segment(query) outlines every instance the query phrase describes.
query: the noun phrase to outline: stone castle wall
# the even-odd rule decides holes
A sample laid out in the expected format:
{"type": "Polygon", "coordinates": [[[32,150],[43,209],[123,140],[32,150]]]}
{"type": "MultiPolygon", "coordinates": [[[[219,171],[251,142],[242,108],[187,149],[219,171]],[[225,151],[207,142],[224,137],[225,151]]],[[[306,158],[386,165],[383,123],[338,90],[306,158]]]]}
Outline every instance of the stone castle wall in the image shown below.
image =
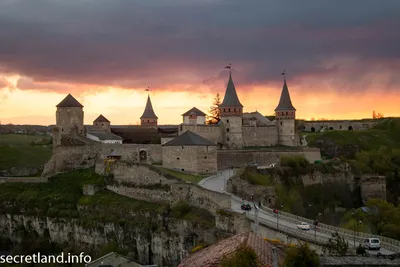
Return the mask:
{"type": "Polygon", "coordinates": [[[253,163],[257,163],[261,166],[267,166],[273,163],[278,163],[280,156],[288,155],[299,156],[303,156],[312,163],[317,160],[321,160],[320,150],[316,148],[310,148],[297,147],[293,148],[269,148],[254,150],[218,150],[217,153],[218,170],[225,169],[231,167],[241,167],[246,166],[253,163]]]}
{"type": "Polygon", "coordinates": [[[216,144],[223,141],[221,135],[222,137],[221,127],[216,125],[197,125],[181,124],[179,127],[179,135],[189,130],[213,142],[216,144]]]}
{"type": "Polygon", "coordinates": [[[373,175],[363,175],[360,180],[361,196],[364,201],[365,201],[370,198],[378,198],[382,199],[387,200],[386,187],[386,178],[385,176],[373,175]]]}
{"type": "Polygon", "coordinates": [[[372,128],[378,123],[378,120],[374,120],[370,119],[372,120],[352,120],[330,121],[302,121],[299,123],[300,129],[307,132],[312,132],[313,130],[312,129],[317,132],[324,128],[328,129],[329,130],[350,130],[348,129],[357,130],[364,130],[372,128]]]}
{"type": "Polygon", "coordinates": [[[204,174],[217,172],[217,146],[164,146],[162,148],[163,166],[173,169],[177,169],[177,170],[199,174],[206,173],[204,174]]]}
{"type": "Polygon", "coordinates": [[[243,142],[243,146],[273,146],[278,144],[278,136],[277,129],[275,125],[271,125],[273,126],[243,126],[242,129],[243,142]]]}
{"type": "Polygon", "coordinates": [[[354,181],[354,176],[350,171],[348,172],[325,173],[323,173],[316,171],[312,173],[305,175],[301,175],[300,178],[303,183],[305,187],[318,184],[323,184],[337,182],[344,182],[350,184],[348,185],[353,185],[354,181]]]}
{"type": "Polygon", "coordinates": [[[241,214],[234,212],[232,212],[223,210],[218,212],[217,213],[215,217],[216,219],[216,227],[225,231],[229,233],[236,234],[245,233],[249,231],[250,227],[250,222],[247,218],[245,212],[241,214]]]}
{"type": "Polygon", "coordinates": [[[106,187],[108,189],[119,194],[129,197],[142,200],[149,201],[163,202],[171,204],[175,204],[181,200],[187,201],[192,206],[209,210],[214,213],[219,209],[229,209],[231,206],[231,199],[230,195],[205,189],[195,184],[165,177],[145,166],[133,164],[127,165],[123,163],[116,163],[111,168],[114,175],[114,182],[106,187]]]}
{"type": "Polygon", "coordinates": [[[41,177],[48,177],[58,173],[71,171],[79,169],[89,168],[95,166],[98,160],[104,159],[113,152],[116,154],[121,155],[123,160],[135,162],[139,162],[139,155],[140,151],[145,151],[147,162],[160,162],[162,159],[162,152],[160,144],[109,144],[97,143],[93,144],[80,146],[60,146],[54,147],[52,156],[47,164],[45,166],[41,177]]]}
{"type": "Polygon", "coordinates": [[[56,115],[56,125],[59,126],[61,134],[71,134],[73,130],[75,132],[74,128],[76,128],[76,133],[82,135],[84,134],[84,128],[83,124],[84,114],[83,109],[80,107],[64,107],[62,108],[57,108],[56,115]]]}
{"type": "Polygon", "coordinates": [[[294,146],[296,145],[295,140],[296,142],[295,135],[295,120],[293,119],[280,119],[278,120],[277,121],[277,125],[278,131],[279,141],[278,141],[280,145],[290,146],[294,146]]]}

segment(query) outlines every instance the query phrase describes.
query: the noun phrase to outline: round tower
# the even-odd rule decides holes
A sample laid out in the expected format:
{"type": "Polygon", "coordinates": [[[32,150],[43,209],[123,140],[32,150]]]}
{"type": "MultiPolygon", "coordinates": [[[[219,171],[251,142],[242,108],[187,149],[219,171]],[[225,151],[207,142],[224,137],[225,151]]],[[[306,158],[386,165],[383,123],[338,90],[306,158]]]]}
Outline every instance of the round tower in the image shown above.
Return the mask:
{"type": "MultiPolygon", "coordinates": [[[[223,128],[224,133],[223,134],[224,142],[228,148],[240,148],[243,146],[242,131],[243,106],[240,102],[236,91],[234,83],[232,79],[231,71],[230,70],[229,78],[225,94],[223,101],[219,106],[220,115],[221,121],[224,127],[223,128]]],[[[226,68],[231,68],[231,65],[226,68]]]]}
{"type": "MultiPolygon", "coordinates": [[[[291,146],[296,146],[296,128],[295,126],[296,110],[292,104],[285,76],[284,78],[284,82],[281,94],[279,103],[275,110],[275,114],[277,123],[278,137],[279,137],[278,141],[280,145],[291,146]]],[[[285,75],[285,73],[282,74],[285,75]]]]}
{"type": "Polygon", "coordinates": [[[58,131],[60,135],[75,135],[84,136],[84,125],[83,121],[84,117],[83,107],[70,93],[57,105],[56,116],[56,124],[58,131]]]}

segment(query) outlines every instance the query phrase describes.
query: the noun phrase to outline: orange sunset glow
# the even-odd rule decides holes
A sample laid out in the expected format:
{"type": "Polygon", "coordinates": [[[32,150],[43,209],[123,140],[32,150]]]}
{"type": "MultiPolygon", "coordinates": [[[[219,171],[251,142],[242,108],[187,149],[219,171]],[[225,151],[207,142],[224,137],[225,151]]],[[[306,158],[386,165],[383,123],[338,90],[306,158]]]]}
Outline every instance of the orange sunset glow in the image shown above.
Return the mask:
{"type": "Polygon", "coordinates": [[[167,4],[160,1],[157,6],[141,0],[137,4],[126,1],[120,6],[108,1],[98,1],[88,4],[71,1],[48,2],[45,8],[29,2],[0,2],[0,32],[0,77],[0,119],[2,124],[34,124],[47,125],[55,123],[55,106],[70,92],[84,107],[85,123],[90,124],[101,113],[114,124],[138,124],[147,99],[145,88],[150,87],[150,95],[159,124],[177,124],[182,122],[181,114],[194,106],[207,113],[217,92],[223,97],[228,77],[225,65],[232,62],[232,76],[245,112],[258,111],[265,115],[273,115],[283,84],[281,72],[286,69],[288,87],[299,119],[356,119],[371,118],[374,110],[386,116],[400,116],[400,53],[400,38],[396,30],[400,17],[394,10],[400,10],[398,2],[391,2],[378,8],[366,4],[362,12],[355,3],[347,4],[346,9],[326,3],[314,2],[312,14],[306,6],[288,6],[282,3],[262,3],[252,6],[236,1],[210,1],[187,3],[172,1],[167,4]],[[242,15],[230,16],[239,10],[242,15]],[[50,16],[45,9],[53,10],[50,16]]]}

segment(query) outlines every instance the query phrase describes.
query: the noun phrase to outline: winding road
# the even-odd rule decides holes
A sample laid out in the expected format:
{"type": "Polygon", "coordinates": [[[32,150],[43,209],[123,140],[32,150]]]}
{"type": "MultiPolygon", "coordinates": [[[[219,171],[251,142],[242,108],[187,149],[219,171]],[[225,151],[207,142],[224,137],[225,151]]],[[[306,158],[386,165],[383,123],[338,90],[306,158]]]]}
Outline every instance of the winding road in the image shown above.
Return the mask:
{"type": "MultiPolygon", "coordinates": [[[[314,230],[304,231],[297,228],[297,224],[301,221],[281,215],[277,215],[271,212],[266,211],[260,208],[258,213],[260,224],[265,224],[275,228],[278,227],[281,231],[293,234],[311,240],[315,239],[320,242],[326,243],[331,236],[335,231],[322,227],[318,227],[316,233],[314,230]]],[[[228,170],[219,171],[218,174],[208,177],[200,181],[199,185],[209,190],[227,193],[226,188],[227,180],[228,180],[235,175],[235,170],[230,169],[228,170]]],[[[242,213],[244,212],[241,208],[242,201],[241,198],[232,195],[232,204],[231,209],[236,212],[242,213]]],[[[338,233],[348,241],[350,247],[354,247],[354,239],[353,235],[338,233]]],[[[386,254],[391,254],[395,253],[394,248],[393,251],[382,247],[379,253],[386,254]]],[[[253,207],[252,211],[246,212],[247,217],[254,219],[255,215],[255,211],[253,207]]],[[[360,237],[356,237],[356,246],[359,245],[363,238],[360,237]]],[[[369,254],[376,254],[376,251],[370,251],[369,254]]],[[[397,251],[400,251],[399,247],[397,251]]]]}

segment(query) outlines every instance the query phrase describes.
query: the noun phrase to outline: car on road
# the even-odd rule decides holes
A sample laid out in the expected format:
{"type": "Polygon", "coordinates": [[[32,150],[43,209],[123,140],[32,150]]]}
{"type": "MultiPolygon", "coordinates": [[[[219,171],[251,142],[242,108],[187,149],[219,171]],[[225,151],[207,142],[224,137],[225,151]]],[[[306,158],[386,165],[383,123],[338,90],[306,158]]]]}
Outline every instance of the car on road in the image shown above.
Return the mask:
{"type": "Polygon", "coordinates": [[[369,250],[380,250],[380,240],[377,238],[369,238],[364,240],[364,247],[369,250]]]}
{"type": "Polygon", "coordinates": [[[241,209],[244,210],[251,210],[251,205],[249,204],[244,204],[244,203],[241,205],[241,209]]]}
{"type": "Polygon", "coordinates": [[[297,225],[297,228],[303,230],[310,230],[310,225],[305,222],[301,222],[301,223],[297,225]]]}

